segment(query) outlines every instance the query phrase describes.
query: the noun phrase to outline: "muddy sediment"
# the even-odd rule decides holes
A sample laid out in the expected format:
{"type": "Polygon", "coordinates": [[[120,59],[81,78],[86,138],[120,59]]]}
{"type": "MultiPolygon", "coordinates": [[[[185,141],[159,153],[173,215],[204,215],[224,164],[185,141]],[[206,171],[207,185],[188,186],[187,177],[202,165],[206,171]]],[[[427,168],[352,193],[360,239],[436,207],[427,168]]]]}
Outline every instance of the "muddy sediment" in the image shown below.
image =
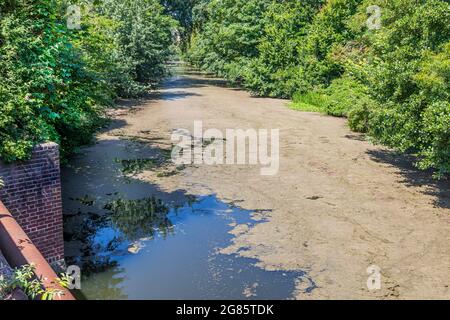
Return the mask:
{"type": "MultiPolygon", "coordinates": [[[[304,270],[315,284],[313,291],[308,280],[298,278],[295,297],[299,299],[317,298],[362,299],[450,298],[450,234],[449,185],[447,181],[433,181],[428,172],[419,172],[411,166],[410,159],[365,141],[364,137],[350,132],[344,119],[290,110],[286,100],[251,97],[246,91],[225,86],[223,81],[191,72],[184,72],[169,79],[158,93],[140,102],[129,101],[119,106],[109,129],[98,135],[94,153],[100,159],[97,166],[103,166],[101,158],[117,159],[116,165],[124,164],[125,171],[143,183],[151,183],[160,193],[215,194],[221,200],[253,212],[254,218],[265,220],[252,226],[235,225],[231,233],[235,236],[228,247],[221,250],[225,253],[236,253],[245,258],[256,259],[257,266],[269,270],[289,271],[304,270]],[[259,166],[237,165],[189,165],[181,168],[167,163],[167,153],[171,147],[170,135],[173,130],[183,128],[192,130],[194,121],[202,120],[204,129],[215,128],[224,131],[229,128],[280,129],[280,172],[273,176],[261,176],[259,166]],[[107,150],[131,137],[145,149],[143,158],[152,160],[127,159],[126,154],[118,155],[107,150]],[[367,287],[367,268],[372,265],[380,266],[382,278],[381,290],[369,291],[367,287]]],[[[91,187],[101,189],[104,194],[115,191],[110,181],[93,181],[91,187]]],[[[256,288],[250,285],[244,293],[250,297],[256,288]]],[[[95,170],[95,162],[83,170],[95,170]]]]}

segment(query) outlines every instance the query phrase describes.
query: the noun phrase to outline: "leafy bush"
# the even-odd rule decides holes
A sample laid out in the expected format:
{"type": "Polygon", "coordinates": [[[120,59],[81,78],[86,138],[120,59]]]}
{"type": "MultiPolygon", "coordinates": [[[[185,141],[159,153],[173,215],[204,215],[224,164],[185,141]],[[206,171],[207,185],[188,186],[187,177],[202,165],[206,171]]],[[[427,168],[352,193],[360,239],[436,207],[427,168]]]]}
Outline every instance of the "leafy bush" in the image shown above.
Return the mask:
{"type": "Polygon", "coordinates": [[[421,135],[421,145],[420,155],[422,159],[419,165],[422,169],[431,168],[438,168],[437,176],[441,176],[450,172],[450,42],[447,42],[441,52],[427,55],[421,65],[421,70],[414,78],[420,90],[419,95],[425,97],[429,102],[422,114],[423,128],[423,132],[421,135]]]}
{"type": "Polygon", "coordinates": [[[7,162],[28,159],[35,144],[51,140],[60,144],[63,160],[80,146],[90,142],[94,132],[105,123],[104,106],[111,104],[117,96],[132,96],[141,94],[158,82],[165,74],[164,62],[169,58],[175,21],[164,13],[164,9],[157,0],[131,0],[123,1],[113,0],[95,1],[93,6],[87,6],[83,0],[73,2],[82,6],[82,18],[81,30],[68,30],[66,18],[67,4],[62,0],[17,0],[0,2],[0,157],[7,162]]]}
{"type": "Polygon", "coordinates": [[[324,112],[331,115],[348,117],[351,129],[368,133],[375,141],[408,153],[417,154],[419,167],[423,169],[434,168],[437,176],[448,174],[450,158],[449,153],[449,67],[450,13],[447,0],[374,0],[274,1],[270,3],[263,1],[259,9],[245,10],[255,5],[252,1],[227,0],[223,1],[212,0],[207,4],[199,7],[198,19],[188,55],[194,64],[232,79],[240,78],[244,86],[255,94],[294,99],[292,107],[296,109],[324,112]],[[381,29],[369,31],[367,8],[377,4],[381,9],[381,29]]]}
{"type": "Polygon", "coordinates": [[[376,103],[370,96],[367,91],[367,87],[358,82],[354,79],[348,76],[344,76],[333,81],[328,88],[314,91],[310,91],[306,93],[296,93],[293,98],[293,108],[306,111],[312,111],[324,113],[335,116],[342,117],[347,117],[349,120],[349,125],[352,130],[362,132],[366,132],[368,128],[370,113],[375,107],[376,103]]]}
{"type": "Polygon", "coordinates": [[[358,35],[350,26],[348,22],[355,13],[362,0],[328,0],[314,17],[312,23],[307,28],[307,34],[298,49],[300,74],[304,77],[303,85],[296,89],[302,92],[326,87],[335,79],[341,76],[345,70],[342,64],[334,58],[334,52],[335,48],[352,40],[358,35]]]}
{"type": "Polygon", "coordinates": [[[0,33],[0,156],[7,161],[27,159],[34,144],[50,140],[60,143],[63,155],[71,154],[79,145],[89,142],[93,132],[101,125],[104,106],[112,103],[117,96],[136,96],[153,87],[166,73],[164,63],[170,58],[174,29],[181,35],[181,46],[187,59],[195,65],[241,84],[255,94],[294,99],[293,108],[320,111],[331,115],[348,117],[352,130],[367,132],[377,142],[418,156],[418,166],[423,169],[434,168],[438,177],[449,173],[449,98],[450,14],[446,0],[288,0],[281,1],[265,0],[107,0],[97,1],[90,12],[84,12],[82,30],[67,30],[62,14],[66,11],[62,0],[16,0],[0,2],[0,33]],[[380,30],[367,29],[367,7],[377,4],[382,10],[380,30]],[[167,13],[178,19],[178,25],[167,13]]]}
{"type": "Polygon", "coordinates": [[[172,33],[176,25],[175,21],[169,16],[164,14],[164,9],[158,0],[104,0],[101,9],[107,16],[117,22],[116,27],[112,29],[113,37],[117,43],[116,58],[121,71],[116,79],[119,94],[123,96],[135,96],[141,94],[150,88],[154,87],[157,82],[166,75],[166,70],[165,63],[171,55],[172,33]],[[127,81],[120,82],[123,75],[127,81]]]}
{"type": "MultiPolygon", "coordinates": [[[[52,288],[43,288],[43,284],[42,279],[36,278],[35,273],[35,267],[32,263],[31,265],[25,265],[19,268],[15,268],[12,273],[11,277],[6,277],[0,274],[0,300],[6,298],[11,292],[17,288],[22,290],[29,299],[35,299],[39,297],[42,300],[53,300],[57,297],[61,297],[65,293],[61,290],[52,288]]],[[[66,274],[62,274],[60,278],[54,279],[62,288],[67,288],[71,280],[70,276],[66,274]]]]}
{"type": "Polygon", "coordinates": [[[271,0],[212,0],[205,5],[200,3],[202,13],[199,12],[199,6],[196,10],[199,17],[208,17],[198,29],[194,31],[191,40],[190,47],[187,53],[188,60],[206,70],[210,71],[234,81],[241,81],[244,75],[244,71],[251,58],[258,56],[258,46],[263,30],[263,21],[262,17],[271,0]]]}
{"type": "Polygon", "coordinates": [[[194,27],[195,20],[201,17],[193,17],[196,16],[194,10],[195,8],[199,9],[201,7],[205,5],[207,0],[161,0],[161,3],[165,9],[166,14],[170,15],[177,20],[179,25],[177,29],[180,37],[180,48],[183,52],[187,49],[194,27]]]}
{"type": "Polygon", "coordinates": [[[71,36],[64,23],[58,19],[56,9],[49,1],[22,0],[3,4],[2,9],[0,37],[0,105],[2,109],[0,115],[0,154],[7,161],[26,159],[30,154],[32,146],[38,142],[51,140],[60,143],[63,154],[67,154],[77,146],[88,142],[90,135],[98,126],[102,111],[93,98],[90,85],[95,81],[86,71],[78,54],[71,42],[71,36]]]}
{"type": "Polygon", "coordinates": [[[255,93],[261,95],[266,95],[280,97],[292,97],[292,94],[303,84],[304,76],[300,73],[300,69],[296,67],[300,62],[300,55],[298,55],[298,48],[302,46],[307,32],[307,27],[311,22],[323,2],[315,0],[291,0],[282,2],[273,2],[264,14],[264,32],[258,48],[259,52],[258,57],[252,59],[251,63],[245,76],[245,86],[255,93]]]}
{"type": "MultiPolygon", "coordinates": [[[[450,13],[447,2],[441,0],[417,1],[396,0],[387,2],[378,1],[383,8],[382,28],[376,32],[367,32],[358,40],[360,47],[366,48],[357,55],[349,57],[348,69],[356,74],[366,84],[371,95],[377,102],[378,107],[371,112],[368,128],[368,132],[375,140],[404,152],[412,153],[418,155],[418,166],[423,169],[435,167],[437,176],[441,176],[449,172],[449,129],[449,67],[450,13]]],[[[360,7],[361,13],[365,7],[360,7]]]]}

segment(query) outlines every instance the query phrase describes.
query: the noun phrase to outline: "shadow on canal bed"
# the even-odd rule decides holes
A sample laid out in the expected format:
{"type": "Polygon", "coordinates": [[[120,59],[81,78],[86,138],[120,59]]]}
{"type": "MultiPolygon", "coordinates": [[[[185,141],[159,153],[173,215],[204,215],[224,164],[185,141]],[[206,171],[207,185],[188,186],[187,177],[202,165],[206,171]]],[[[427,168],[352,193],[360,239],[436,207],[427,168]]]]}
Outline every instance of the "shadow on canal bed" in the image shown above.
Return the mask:
{"type": "MultiPolygon", "coordinates": [[[[257,267],[258,260],[241,257],[237,254],[224,254],[219,251],[232,244],[234,236],[230,233],[234,228],[249,229],[260,223],[264,223],[266,211],[262,210],[249,211],[221,201],[212,193],[205,195],[190,195],[184,190],[169,192],[160,189],[158,185],[136,179],[136,174],[148,170],[153,171],[162,179],[170,174],[179,174],[184,168],[168,169],[167,150],[158,149],[158,137],[147,136],[145,131],[141,137],[113,137],[99,140],[95,145],[85,148],[62,171],[66,263],[79,265],[82,270],[82,289],[77,296],[89,299],[293,299],[297,284],[308,293],[317,287],[306,273],[300,270],[290,271],[270,271],[257,267]]],[[[117,129],[126,123],[118,123],[110,128],[117,129]]],[[[167,99],[183,98],[171,96],[167,99]]]]}
{"type": "Polygon", "coordinates": [[[434,198],[433,205],[442,208],[450,209],[450,180],[448,175],[439,180],[432,177],[434,171],[430,170],[421,170],[415,167],[414,164],[418,159],[411,155],[401,154],[397,152],[388,150],[371,150],[367,152],[373,161],[380,163],[384,163],[397,168],[401,178],[400,182],[409,187],[425,187],[423,193],[431,196],[434,198]]]}
{"type": "MultiPolygon", "coordinates": [[[[305,281],[306,291],[315,289],[315,283],[302,271],[267,271],[256,266],[257,260],[245,258],[235,255],[222,254],[218,251],[230,245],[234,236],[229,232],[239,225],[250,228],[259,223],[263,223],[266,212],[259,210],[252,212],[221,201],[214,195],[195,196],[187,194],[185,190],[170,192],[163,191],[155,184],[144,182],[124,174],[130,161],[118,161],[117,159],[156,157],[157,150],[136,141],[120,140],[104,140],[86,149],[84,155],[80,155],[74,159],[71,166],[63,169],[63,192],[66,250],[67,263],[82,266],[82,295],[89,299],[291,299],[295,290],[296,281],[305,281]]],[[[133,170],[143,169],[139,166],[133,170]]]]}

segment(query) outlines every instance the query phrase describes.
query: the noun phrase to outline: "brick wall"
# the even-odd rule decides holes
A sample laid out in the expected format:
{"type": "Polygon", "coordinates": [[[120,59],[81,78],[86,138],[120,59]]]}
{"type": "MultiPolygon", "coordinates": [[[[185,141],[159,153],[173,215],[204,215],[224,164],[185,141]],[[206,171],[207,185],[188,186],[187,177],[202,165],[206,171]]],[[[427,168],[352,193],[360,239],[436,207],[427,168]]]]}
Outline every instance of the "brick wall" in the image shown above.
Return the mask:
{"type": "Polygon", "coordinates": [[[0,174],[6,186],[0,190],[0,199],[9,210],[26,233],[50,264],[56,264],[63,261],[64,255],[62,208],[61,195],[59,153],[59,146],[54,143],[46,143],[34,147],[32,158],[28,161],[11,164],[6,164],[0,161],[0,174]]]}

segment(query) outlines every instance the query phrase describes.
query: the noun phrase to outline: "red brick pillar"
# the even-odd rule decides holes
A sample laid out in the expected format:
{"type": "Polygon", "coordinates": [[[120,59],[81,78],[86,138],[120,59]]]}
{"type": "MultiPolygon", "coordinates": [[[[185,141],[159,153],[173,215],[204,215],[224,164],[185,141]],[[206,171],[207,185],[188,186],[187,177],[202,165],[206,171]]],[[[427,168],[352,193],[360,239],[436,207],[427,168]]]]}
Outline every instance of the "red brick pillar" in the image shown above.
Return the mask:
{"type": "Polygon", "coordinates": [[[33,149],[32,158],[28,161],[6,164],[0,161],[0,174],[6,186],[0,190],[0,199],[12,214],[21,227],[50,264],[57,265],[64,260],[64,248],[61,191],[60,177],[59,146],[55,143],[47,143],[38,145],[33,149]]]}

